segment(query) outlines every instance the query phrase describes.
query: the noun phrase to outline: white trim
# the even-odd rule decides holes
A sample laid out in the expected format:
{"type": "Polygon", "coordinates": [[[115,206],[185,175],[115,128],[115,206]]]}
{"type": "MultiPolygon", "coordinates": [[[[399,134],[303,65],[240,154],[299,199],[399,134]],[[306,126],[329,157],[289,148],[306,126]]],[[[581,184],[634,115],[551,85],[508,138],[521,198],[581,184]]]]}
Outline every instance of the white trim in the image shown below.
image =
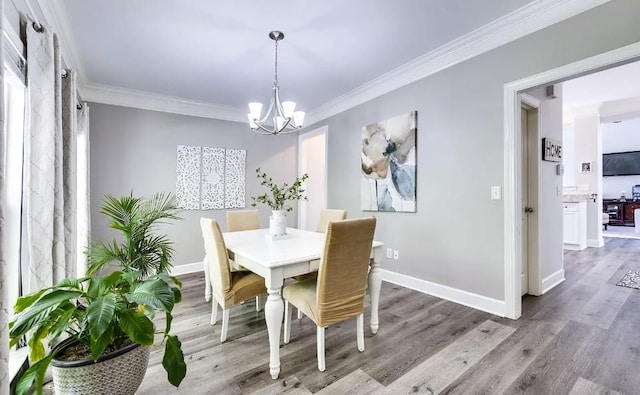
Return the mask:
{"type": "Polygon", "coordinates": [[[522,7],[413,60],[370,81],[310,111],[307,117],[307,124],[311,125],[399,88],[419,80],[498,47],[576,15],[603,4],[611,0],[538,0],[522,7]]]}
{"type": "Polygon", "coordinates": [[[604,240],[601,236],[599,239],[587,239],[587,247],[598,248],[600,248],[604,246],[604,240]]]}
{"type": "Polygon", "coordinates": [[[38,0],[38,4],[48,24],[52,27],[54,31],[60,38],[59,42],[61,50],[62,57],[67,68],[71,68],[77,72],[79,89],[82,96],[83,87],[88,83],[87,75],[82,61],[79,55],[72,31],[71,26],[65,6],[63,1],[38,0]]]}
{"type": "Polygon", "coordinates": [[[197,262],[181,265],[177,265],[173,266],[170,272],[172,276],[182,275],[204,271],[203,262],[197,262]]]}
{"type": "MultiPolygon", "coordinates": [[[[327,190],[328,178],[328,125],[325,125],[308,132],[299,134],[298,139],[298,164],[297,169],[298,177],[302,177],[302,155],[303,153],[301,148],[304,140],[320,135],[324,135],[325,155],[324,168],[324,186],[325,186],[323,199],[324,201],[323,208],[327,207],[328,194],[327,190]]],[[[305,200],[298,200],[298,210],[297,214],[298,218],[297,225],[299,229],[307,229],[306,224],[306,208],[307,204],[305,200]]]]}
{"type": "Polygon", "coordinates": [[[542,284],[542,294],[547,292],[564,281],[565,281],[564,270],[562,269],[558,271],[543,279],[542,284]]]}
{"type": "Polygon", "coordinates": [[[246,111],[229,107],[219,106],[201,101],[191,100],[130,89],[92,83],[88,83],[84,88],[83,93],[83,100],[91,102],[101,103],[157,111],[180,114],[199,117],[241,122],[246,122],[246,111]]]}
{"type": "Polygon", "coordinates": [[[424,293],[493,314],[499,316],[504,316],[505,306],[504,301],[499,300],[442,285],[402,274],[382,269],[380,271],[383,280],[392,283],[424,293]]]}
{"type": "Polygon", "coordinates": [[[574,76],[589,73],[632,61],[640,57],[640,41],[636,43],[594,56],[516,81],[505,84],[504,89],[504,237],[505,300],[506,304],[505,316],[514,319],[520,318],[521,312],[520,278],[521,270],[521,262],[519,248],[518,218],[520,207],[520,195],[518,191],[519,152],[520,146],[517,119],[520,109],[520,104],[517,98],[517,92],[548,83],[562,81],[574,76]]]}

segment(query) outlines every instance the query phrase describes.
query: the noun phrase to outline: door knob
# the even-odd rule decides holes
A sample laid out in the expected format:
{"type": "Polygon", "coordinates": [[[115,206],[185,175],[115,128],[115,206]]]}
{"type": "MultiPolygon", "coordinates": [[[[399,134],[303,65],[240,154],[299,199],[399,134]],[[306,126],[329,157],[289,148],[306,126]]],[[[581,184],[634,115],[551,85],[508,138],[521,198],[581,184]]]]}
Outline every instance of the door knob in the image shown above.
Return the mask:
{"type": "Polygon", "coordinates": [[[526,212],[524,213],[533,213],[534,211],[535,210],[531,207],[525,207],[524,211],[526,212]]]}

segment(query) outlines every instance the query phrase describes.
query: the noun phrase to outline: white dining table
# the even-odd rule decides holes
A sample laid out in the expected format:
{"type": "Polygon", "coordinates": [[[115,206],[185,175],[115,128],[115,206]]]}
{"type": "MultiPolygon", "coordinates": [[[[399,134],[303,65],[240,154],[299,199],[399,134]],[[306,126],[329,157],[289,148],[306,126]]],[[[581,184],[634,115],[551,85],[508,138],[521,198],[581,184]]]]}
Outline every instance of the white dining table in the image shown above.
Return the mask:
{"type": "MultiPolygon", "coordinates": [[[[267,300],[265,304],[265,319],[267,327],[270,349],[270,360],[269,365],[271,378],[277,379],[280,371],[280,358],[279,354],[281,329],[284,315],[284,305],[281,293],[282,287],[286,278],[317,271],[322,254],[326,235],[321,233],[291,228],[287,228],[287,237],[274,240],[268,237],[268,229],[263,229],[223,233],[226,248],[234,258],[236,264],[240,265],[264,278],[268,294],[267,300]]],[[[373,333],[377,333],[379,325],[378,310],[381,281],[380,264],[382,256],[382,242],[374,241],[372,245],[368,283],[368,292],[370,296],[371,315],[370,326],[373,333]]],[[[205,264],[206,287],[205,296],[208,301],[211,297],[211,291],[208,271],[205,264]]]]}

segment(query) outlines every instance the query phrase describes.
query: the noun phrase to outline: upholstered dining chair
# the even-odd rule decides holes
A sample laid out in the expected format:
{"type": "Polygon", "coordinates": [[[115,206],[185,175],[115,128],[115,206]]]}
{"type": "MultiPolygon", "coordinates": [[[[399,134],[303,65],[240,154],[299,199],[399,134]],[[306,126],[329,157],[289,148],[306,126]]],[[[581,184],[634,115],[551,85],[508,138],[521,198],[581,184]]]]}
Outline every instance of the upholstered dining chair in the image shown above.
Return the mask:
{"type": "Polygon", "coordinates": [[[260,229],[259,217],[259,213],[257,209],[253,209],[251,210],[235,210],[226,212],[227,227],[227,231],[231,232],[249,230],[260,229]]]}
{"type": "Polygon", "coordinates": [[[347,210],[327,209],[323,209],[320,213],[320,218],[315,232],[325,233],[327,226],[330,221],[335,221],[344,220],[347,215],[347,210]]]}
{"type": "Polygon", "coordinates": [[[212,311],[210,325],[216,325],[218,305],[222,307],[223,312],[221,336],[221,342],[226,342],[230,308],[246,300],[266,293],[264,279],[257,274],[247,271],[231,271],[227,251],[218,222],[208,218],[201,218],[200,222],[205,248],[205,263],[209,268],[209,274],[212,290],[212,311]]]}
{"type": "Polygon", "coordinates": [[[325,371],[324,329],[329,326],[357,316],[357,345],[360,352],[364,351],[364,303],[370,255],[376,223],[376,218],[366,218],[329,222],[327,229],[324,250],[317,277],[287,285],[283,288],[283,296],[285,300],[285,315],[284,344],[289,343],[291,331],[291,304],[300,310],[317,325],[317,350],[318,370],[325,371]]]}
{"type": "MultiPolygon", "coordinates": [[[[328,223],[331,221],[337,221],[344,220],[347,215],[347,210],[327,209],[323,209],[320,213],[320,218],[317,225],[316,232],[321,233],[325,233],[327,228],[328,223]]],[[[312,272],[306,274],[294,276],[295,281],[302,281],[308,279],[317,277],[317,272],[312,272]]],[[[302,312],[298,309],[297,319],[302,319],[302,312]]]]}
{"type": "MultiPolygon", "coordinates": [[[[259,217],[259,213],[257,209],[251,209],[249,210],[242,210],[226,211],[227,228],[227,232],[231,232],[260,229],[259,217]]],[[[231,271],[246,271],[247,269],[236,263],[233,255],[229,255],[231,271]]],[[[260,297],[256,295],[256,311],[261,311],[261,306],[260,297]]]]}

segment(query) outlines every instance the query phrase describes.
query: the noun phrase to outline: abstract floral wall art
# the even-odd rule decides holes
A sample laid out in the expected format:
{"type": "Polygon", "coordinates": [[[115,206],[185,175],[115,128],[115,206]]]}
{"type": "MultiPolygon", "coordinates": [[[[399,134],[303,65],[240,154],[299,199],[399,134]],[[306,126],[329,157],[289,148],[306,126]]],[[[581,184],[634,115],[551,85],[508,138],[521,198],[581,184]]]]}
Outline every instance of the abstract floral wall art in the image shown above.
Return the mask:
{"type": "Polygon", "coordinates": [[[370,211],[416,212],[416,157],[417,111],[412,112],[367,125],[362,128],[361,163],[361,210],[370,211]]]}

